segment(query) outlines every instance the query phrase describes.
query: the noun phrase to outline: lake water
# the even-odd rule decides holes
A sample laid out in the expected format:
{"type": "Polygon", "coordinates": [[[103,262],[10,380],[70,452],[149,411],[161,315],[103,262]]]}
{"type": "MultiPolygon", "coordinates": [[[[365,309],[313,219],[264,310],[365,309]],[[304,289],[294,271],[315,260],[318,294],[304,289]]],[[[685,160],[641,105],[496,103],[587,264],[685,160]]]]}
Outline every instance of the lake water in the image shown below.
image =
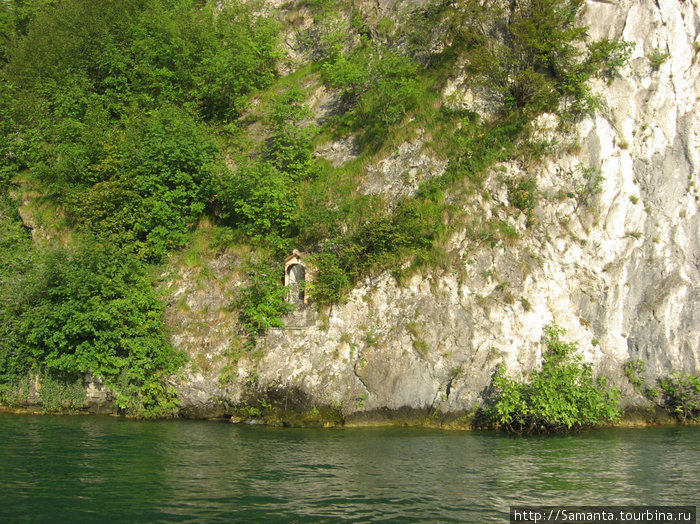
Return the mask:
{"type": "Polygon", "coordinates": [[[508,522],[509,505],[543,504],[596,505],[697,505],[700,498],[700,427],[679,427],[601,430],[570,436],[528,437],[520,438],[485,432],[461,432],[398,428],[292,429],[243,426],[203,421],[144,422],[105,417],[67,417],[0,415],[0,522],[335,522],[341,520],[365,522],[508,522]]]}

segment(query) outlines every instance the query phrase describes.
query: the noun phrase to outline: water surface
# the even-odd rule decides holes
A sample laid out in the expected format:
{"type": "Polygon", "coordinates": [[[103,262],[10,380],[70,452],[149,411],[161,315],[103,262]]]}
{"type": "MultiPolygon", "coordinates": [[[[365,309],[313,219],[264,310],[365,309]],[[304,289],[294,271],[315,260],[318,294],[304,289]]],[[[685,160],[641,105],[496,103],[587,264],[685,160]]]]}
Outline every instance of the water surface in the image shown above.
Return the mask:
{"type": "Polygon", "coordinates": [[[700,492],[700,427],[680,427],[602,430],[575,435],[519,438],[486,432],[460,432],[398,428],[295,429],[236,426],[225,423],[194,421],[141,422],[107,417],[65,417],[0,415],[0,522],[335,522],[339,520],[397,522],[507,522],[509,505],[543,504],[596,505],[697,505],[700,492]]]}

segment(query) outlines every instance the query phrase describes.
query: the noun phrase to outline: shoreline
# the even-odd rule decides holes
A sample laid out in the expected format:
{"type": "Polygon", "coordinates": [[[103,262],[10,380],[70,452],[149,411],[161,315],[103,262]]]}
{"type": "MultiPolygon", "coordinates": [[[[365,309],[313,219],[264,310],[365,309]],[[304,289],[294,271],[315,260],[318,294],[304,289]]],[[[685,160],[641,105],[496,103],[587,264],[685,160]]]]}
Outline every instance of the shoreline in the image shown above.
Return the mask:
{"type": "MultiPolygon", "coordinates": [[[[9,407],[0,405],[0,415],[92,416],[121,418],[127,420],[150,421],[184,421],[195,420],[230,423],[236,425],[275,427],[328,429],[349,428],[415,428],[436,429],[450,431],[486,431],[496,433],[503,433],[497,429],[477,427],[472,423],[472,417],[468,414],[441,413],[437,416],[425,415],[425,410],[398,410],[394,411],[353,413],[345,417],[339,417],[337,412],[330,416],[326,409],[311,412],[295,411],[282,414],[264,414],[253,416],[243,416],[239,413],[227,414],[220,416],[185,416],[177,415],[173,417],[146,418],[123,415],[115,412],[101,412],[84,408],[79,410],[65,408],[60,410],[46,411],[39,405],[9,407]]],[[[619,421],[580,430],[557,432],[557,434],[573,434],[593,429],[622,428],[635,428],[640,429],[657,427],[686,426],[700,426],[700,421],[680,421],[659,408],[652,413],[640,414],[640,408],[631,408],[625,411],[619,421]]]]}

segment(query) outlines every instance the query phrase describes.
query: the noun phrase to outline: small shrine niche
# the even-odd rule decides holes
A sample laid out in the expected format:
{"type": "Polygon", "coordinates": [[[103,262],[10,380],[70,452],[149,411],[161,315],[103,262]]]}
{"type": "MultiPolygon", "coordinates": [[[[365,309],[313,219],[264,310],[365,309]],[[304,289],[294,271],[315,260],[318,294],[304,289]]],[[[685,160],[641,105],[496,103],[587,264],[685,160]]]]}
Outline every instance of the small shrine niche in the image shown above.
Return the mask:
{"type": "Polygon", "coordinates": [[[310,275],[301,255],[298,250],[294,249],[293,253],[285,259],[285,267],[284,284],[287,288],[287,300],[292,303],[303,304],[309,302],[305,292],[305,284],[310,275]]]}

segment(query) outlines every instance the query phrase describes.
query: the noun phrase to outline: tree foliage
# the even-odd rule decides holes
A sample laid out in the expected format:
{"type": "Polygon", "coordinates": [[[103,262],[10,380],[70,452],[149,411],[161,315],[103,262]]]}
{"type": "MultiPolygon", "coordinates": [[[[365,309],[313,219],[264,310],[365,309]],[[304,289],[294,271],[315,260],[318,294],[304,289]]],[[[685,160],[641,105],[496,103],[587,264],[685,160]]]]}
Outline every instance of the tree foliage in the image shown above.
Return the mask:
{"type": "MultiPolygon", "coordinates": [[[[431,41],[440,43],[431,47],[439,50],[435,56],[429,54],[422,59],[436,62],[446,68],[452,68],[458,62],[466,62],[466,70],[482,85],[501,94],[506,112],[519,111],[532,116],[545,111],[558,113],[569,118],[595,109],[597,102],[587,83],[594,76],[614,76],[627,60],[630,52],[630,44],[605,39],[588,42],[586,27],[579,24],[579,18],[584,6],[583,0],[525,0],[509,3],[506,8],[494,3],[471,0],[459,0],[429,5],[415,14],[416,22],[436,29],[431,41]]],[[[425,55],[427,33],[418,33],[414,42],[425,55]]]]}
{"type": "Polygon", "coordinates": [[[238,171],[227,173],[220,183],[220,194],[221,216],[232,225],[239,228],[252,238],[262,240],[279,252],[283,252],[289,248],[290,240],[296,235],[300,190],[302,184],[314,176],[311,154],[312,138],[316,129],[315,125],[309,122],[310,111],[303,103],[304,95],[300,89],[295,88],[281,94],[273,100],[268,116],[272,135],[257,153],[255,158],[242,158],[238,171]]]}
{"type": "Polygon", "coordinates": [[[172,249],[184,245],[187,230],[203,213],[212,196],[217,150],[214,143],[188,114],[173,107],[165,107],[146,115],[135,115],[127,120],[124,131],[115,132],[103,158],[92,169],[98,182],[77,193],[73,205],[77,215],[88,229],[102,236],[107,236],[106,240],[146,259],[157,259],[172,249]]]}
{"type": "Polygon", "coordinates": [[[240,310],[240,320],[241,328],[248,341],[248,346],[254,346],[257,338],[270,328],[283,326],[281,317],[293,310],[293,306],[286,299],[287,289],[282,285],[279,268],[275,265],[271,265],[263,262],[257,264],[250,270],[248,285],[242,288],[233,305],[240,310]]]}
{"type": "MultiPolygon", "coordinates": [[[[269,86],[276,74],[278,24],[271,18],[253,12],[249,6],[231,3],[219,9],[211,2],[196,10],[190,0],[157,1],[139,0],[108,0],[98,3],[75,0],[65,0],[40,9],[27,25],[26,36],[20,39],[10,54],[7,74],[12,81],[25,88],[41,89],[45,86],[79,85],[84,93],[98,95],[110,110],[117,114],[126,105],[136,102],[145,108],[165,103],[185,104],[197,109],[207,118],[227,119],[237,115],[243,108],[250,92],[269,86]]],[[[19,2],[15,1],[13,9],[20,16],[19,2]]]]}
{"type": "Polygon", "coordinates": [[[341,302],[350,286],[350,280],[346,271],[341,267],[337,256],[331,253],[321,253],[314,257],[311,262],[317,274],[316,278],[307,285],[307,291],[311,300],[321,305],[327,306],[341,302]]]}
{"type": "Polygon", "coordinates": [[[348,110],[344,118],[345,125],[361,128],[365,136],[376,142],[389,126],[397,123],[416,107],[421,95],[421,86],[417,76],[420,65],[410,57],[399,53],[387,46],[380,46],[370,43],[361,46],[347,52],[340,51],[321,66],[324,79],[330,86],[340,89],[340,95],[348,110]]]}
{"type": "Polygon", "coordinates": [[[252,94],[269,86],[275,78],[279,24],[253,4],[229,3],[221,9],[215,3],[186,0],[107,0],[103,2],[9,0],[0,6],[0,151],[3,161],[0,171],[1,277],[0,374],[5,385],[31,371],[45,377],[78,375],[90,371],[118,391],[121,408],[136,414],[168,413],[175,405],[164,378],[184,361],[168,344],[163,317],[164,304],[154,292],[147,262],[155,262],[186,243],[190,227],[214,205],[214,181],[222,165],[212,126],[227,124],[238,117],[252,94]],[[42,242],[33,245],[9,196],[11,185],[17,180],[29,181],[77,227],[75,246],[59,249],[42,242]]]}
{"type": "Polygon", "coordinates": [[[175,352],[166,340],[162,304],[145,276],[146,269],[143,263],[132,257],[125,257],[111,247],[96,243],[88,243],[75,250],[56,249],[46,252],[21,277],[21,289],[7,280],[3,285],[4,316],[9,318],[0,352],[0,366],[2,375],[8,378],[32,371],[44,370],[61,374],[92,373],[118,390],[120,406],[134,414],[162,414],[164,409],[173,408],[172,399],[162,375],[175,371],[183,361],[182,356],[175,352]]]}

